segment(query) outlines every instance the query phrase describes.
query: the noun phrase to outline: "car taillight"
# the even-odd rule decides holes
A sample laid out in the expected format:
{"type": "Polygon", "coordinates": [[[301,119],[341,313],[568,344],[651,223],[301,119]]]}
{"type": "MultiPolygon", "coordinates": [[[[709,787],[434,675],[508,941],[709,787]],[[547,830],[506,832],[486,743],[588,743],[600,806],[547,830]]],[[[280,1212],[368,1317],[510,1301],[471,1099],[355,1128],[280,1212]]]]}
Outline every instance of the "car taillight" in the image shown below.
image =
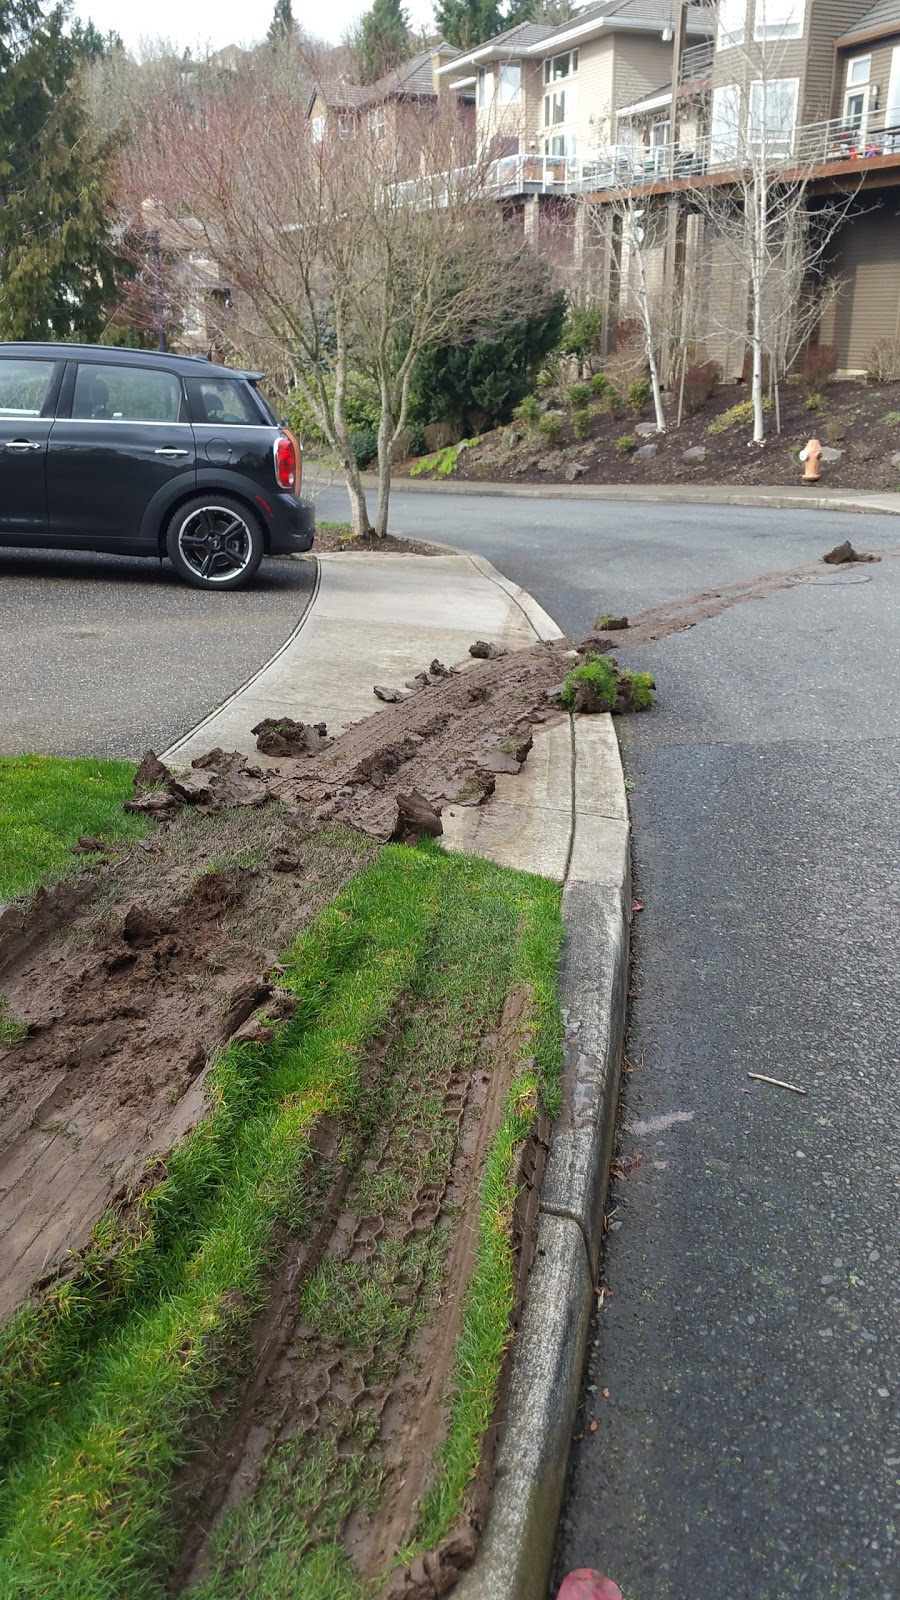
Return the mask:
{"type": "Polygon", "coordinates": [[[291,432],[285,432],[274,442],[274,459],[276,480],[280,488],[295,494],[299,493],[300,477],[300,450],[299,443],[291,432]]]}

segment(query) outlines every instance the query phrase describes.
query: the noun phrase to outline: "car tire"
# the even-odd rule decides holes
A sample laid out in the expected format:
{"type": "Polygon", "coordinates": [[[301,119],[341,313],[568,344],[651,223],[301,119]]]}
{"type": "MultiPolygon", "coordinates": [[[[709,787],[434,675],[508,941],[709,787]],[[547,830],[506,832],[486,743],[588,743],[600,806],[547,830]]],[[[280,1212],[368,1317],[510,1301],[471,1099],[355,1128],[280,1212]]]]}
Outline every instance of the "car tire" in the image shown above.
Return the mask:
{"type": "Polygon", "coordinates": [[[190,585],[207,590],[230,590],[243,587],[253,578],[266,551],[261,522],[249,508],[235,498],[210,491],[183,504],[170,520],[166,535],[166,551],[178,575],[190,585]]]}

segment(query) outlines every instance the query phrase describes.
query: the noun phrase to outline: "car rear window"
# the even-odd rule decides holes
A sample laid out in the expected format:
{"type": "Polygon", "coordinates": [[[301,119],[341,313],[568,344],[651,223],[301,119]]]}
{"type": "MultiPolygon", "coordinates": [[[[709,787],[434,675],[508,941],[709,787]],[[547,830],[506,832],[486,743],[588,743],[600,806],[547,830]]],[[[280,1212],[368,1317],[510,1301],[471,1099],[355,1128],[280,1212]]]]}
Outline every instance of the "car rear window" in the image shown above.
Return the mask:
{"type": "Polygon", "coordinates": [[[35,418],[40,416],[48,393],[54,370],[55,363],[51,361],[12,359],[1,359],[0,364],[0,418],[35,418]]]}
{"type": "Polygon", "coordinates": [[[263,418],[247,385],[231,379],[209,378],[189,378],[188,385],[191,401],[191,411],[195,422],[216,425],[263,425],[263,418]]]}
{"type": "Polygon", "coordinates": [[[182,394],[180,381],[174,374],[155,369],[90,363],[78,365],[71,414],[73,419],[160,422],[176,422],[180,417],[182,394]]]}

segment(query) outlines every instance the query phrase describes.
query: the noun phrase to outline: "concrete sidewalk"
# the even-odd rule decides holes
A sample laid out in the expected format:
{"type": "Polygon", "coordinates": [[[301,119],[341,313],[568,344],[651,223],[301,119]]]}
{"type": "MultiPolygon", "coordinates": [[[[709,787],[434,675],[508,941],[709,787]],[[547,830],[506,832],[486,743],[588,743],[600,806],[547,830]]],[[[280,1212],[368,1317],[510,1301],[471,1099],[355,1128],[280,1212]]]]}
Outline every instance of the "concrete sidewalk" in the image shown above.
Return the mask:
{"type": "Polygon", "coordinates": [[[437,657],[448,666],[467,659],[468,646],[479,637],[511,649],[560,636],[560,630],[529,595],[504,578],[483,557],[451,553],[428,557],[361,553],[319,556],[317,586],[305,617],[278,653],[246,684],[188,733],[163,752],[164,759],[185,765],[214,746],[244,752],[263,764],[250,729],[264,717],[283,716],[306,722],[326,721],[330,734],[379,710],[372,688],[376,683],[400,687],[437,657]]]}

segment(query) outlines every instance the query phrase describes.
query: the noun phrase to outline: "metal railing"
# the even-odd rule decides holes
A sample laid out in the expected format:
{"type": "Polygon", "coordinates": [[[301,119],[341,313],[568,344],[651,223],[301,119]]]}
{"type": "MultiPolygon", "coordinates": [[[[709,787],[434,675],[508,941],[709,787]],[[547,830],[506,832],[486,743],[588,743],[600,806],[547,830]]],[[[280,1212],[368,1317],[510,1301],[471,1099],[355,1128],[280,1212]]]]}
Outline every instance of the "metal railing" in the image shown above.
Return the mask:
{"type": "Polygon", "coordinates": [[[687,47],[682,52],[679,69],[679,84],[682,85],[704,79],[710,75],[715,53],[715,42],[711,39],[699,44],[687,47]]]}
{"type": "Polygon", "coordinates": [[[840,118],[798,127],[781,137],[771,130],[763,142],[745,133],[709,135],[649,147],[634,143],[618,143],[569,157],[528,153],[498,158],[482,165],[457,169],[436,182],[434,178],[414,178],[397,186],[397,194],[431,205],[446,205],[451,197],[475,190],[499,198],[530,194],[575,194],[690,180],[702,175],[739,170],[754,165],[762,152],[768,165],[786,173],[811,171],[833,162],[858,161],[862,173],[866,161],[881,156],[900,157],[900,119],[888,120],[886,112],[874,112],[861,119],[840,118]]]}

